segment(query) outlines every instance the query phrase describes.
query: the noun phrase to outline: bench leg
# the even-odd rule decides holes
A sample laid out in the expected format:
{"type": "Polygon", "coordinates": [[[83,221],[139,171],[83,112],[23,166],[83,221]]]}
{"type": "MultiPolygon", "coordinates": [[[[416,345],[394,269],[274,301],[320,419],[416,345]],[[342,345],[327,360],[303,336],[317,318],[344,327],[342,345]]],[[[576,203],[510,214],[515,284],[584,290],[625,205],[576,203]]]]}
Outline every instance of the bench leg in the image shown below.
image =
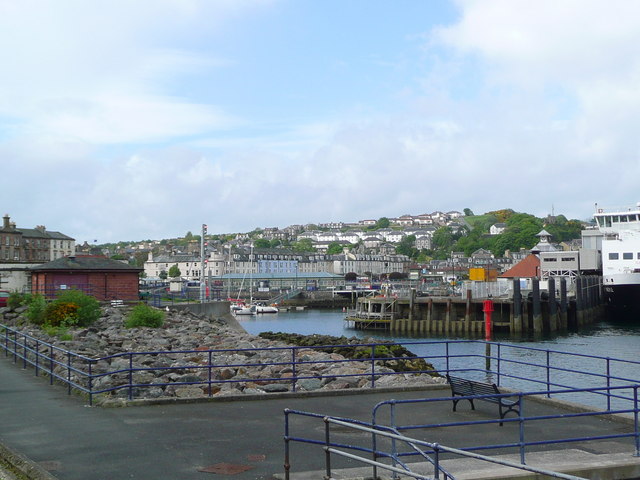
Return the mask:
{"type": "MultiPolygon", "coordinates": [[[[457,404],[461,399],[456,399],[458,400],[452,400],[453,404],[453,412],[456,412],[457,404]]],[[[475,410],[475,407],[473,399],[468,399],[470,403],[472,411],[473,410],[475,410]]]]}

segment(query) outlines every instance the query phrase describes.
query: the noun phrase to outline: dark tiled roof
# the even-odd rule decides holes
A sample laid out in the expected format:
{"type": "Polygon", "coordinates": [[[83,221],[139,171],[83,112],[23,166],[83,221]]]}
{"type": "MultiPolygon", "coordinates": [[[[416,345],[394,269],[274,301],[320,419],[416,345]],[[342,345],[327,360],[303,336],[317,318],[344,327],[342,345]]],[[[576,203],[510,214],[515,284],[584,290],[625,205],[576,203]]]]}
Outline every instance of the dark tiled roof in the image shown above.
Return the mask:
{"type": "Polygon", "coordinates": [[[31,238],[49,238],[49,236],[44,232],[38,229],[37,229],[18,228],[17,231],[21,233],[26,237],[31,238]]]}
{"type": "Polygon", "coordinates": [[[53,239],[68,240],[74,240],[73,238],[61,233],[62,232],[52,231],[47,231],[48,236],[53,239]]]}
{"type": "Polygon", "coordinates": [[[65,257],[31,268],[35,271],[45,271],[76,270],[89,271],[133,271],[138,272],[144,269],[137,267],[101,256],[76,256],[74,257],[65,257]]]}

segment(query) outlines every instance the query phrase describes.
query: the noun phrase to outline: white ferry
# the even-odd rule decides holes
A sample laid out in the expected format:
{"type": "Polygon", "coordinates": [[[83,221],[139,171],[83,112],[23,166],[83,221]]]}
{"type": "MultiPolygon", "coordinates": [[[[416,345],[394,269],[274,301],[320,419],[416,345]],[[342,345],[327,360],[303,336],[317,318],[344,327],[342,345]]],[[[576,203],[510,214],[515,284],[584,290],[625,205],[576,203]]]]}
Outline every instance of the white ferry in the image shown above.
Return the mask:
{"type": "Polygon", "coordinates": [[[640,202],[634,206],[618,208],[599,208],[596,204],[596,211],[594,218],[602,235],[602,244],[603,291],[605,300],[612,309],[627,312],[640,312],[640,202]]]}

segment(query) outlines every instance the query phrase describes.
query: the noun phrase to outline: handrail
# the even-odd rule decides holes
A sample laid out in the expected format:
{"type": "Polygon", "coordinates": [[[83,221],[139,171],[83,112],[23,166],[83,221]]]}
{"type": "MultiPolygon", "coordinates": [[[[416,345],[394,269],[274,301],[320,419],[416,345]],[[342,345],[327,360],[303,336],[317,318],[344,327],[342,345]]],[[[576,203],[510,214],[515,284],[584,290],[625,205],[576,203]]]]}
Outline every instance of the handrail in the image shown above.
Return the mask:
{"type": "MultiPolygon", "coordinates": [[[[463,457],[470,458],[509,467],[550,476],[554,478],[560,478],[568,480],[586,480],[584,478],[543,469],[483,455],[477,454],[460,449],[421,440],[394,433],[387,432],[352,424],[336,419],[329,417],[325,417],[327,423],[331,423],[371,433],[378,436],[381,436],[405,442],[412,446],[419,445],[425,446],[432,449],[437,452],[442,451],[452,453],[463,457]]],[[[381,464],[384,468],[418,478],[424,478],[417,474],[400,469],[392,469],[387,465],[381,464]]],[[[442,467],[437,464],[440,462],[435,462],[434,467],[437,479],[438,478],[437,471],[443,471],[442,467]]],[[[334,449],[332,453],[343,453],[334,449]]],[[[351,455],[352,459],[358,458],[351,455]]],[[[363,459],[366,463],[368,459],[363,459]]]]}
{"type": "MultiPolygon", "coordinates": [[[[439,479],[441,474],[446,479],[454,479],[453,475],[441,465],[440,454],[446,452],[465,458],[469,458],[562,479],[571,480],[584,480],[584,478],[527,465],[523,462],[518,463],[473,452],[468,449],[456,448],[403,435],[394,426],[377,425],[344,418],[299,411],[289,409],[285,409],[285,464],[285,480],[289,480],[291,469],[290,442],[298,442],[321,446],[325,452],[325,478],[333,478],[332,474],[331,455],[338,455],[372,467],[373,471],[372,478],[378,478],[377,470],[380,468],[417,479],[439,479]],[[291,436],[291,415],[313,417],[324,420],[325,426],[325,437],[323,441],[302,437],[291,436]],[[372,438],[371,447],[341,444],[331,439],[330,424],[369,433],[372,438]],[[402,461],[396,441],[408,446],[433,466],[433,477],[412,471],[411,464],[402,461]],[[378,450],[377,437],[383,437],[392,440],[391,445],[392,450],[385,452],[378,450]],[[349,452],[361,452],[374,455],[372,459],[349,452]],[[391,465],[378,461],[377,458],[387,458],[393,460],[391,465]]],[[[433,400],[450,401],[451,397],[433,400]]]]}
{"type": "MultiPolygon", "coordinates": [[[[375,356],[380,345],[388,347],[395,343],[365,343],[319,346],[284,346],[261,348],[124,352],[97,358],[91,358],[64,349],[26,334],[14,327],[0,325],[0,332],[4,333],[0,345],[6,356],[12,355],[14,362],[22,361],[23,367],[33,367],[37,376],[43,372],[67,385],[69,390],[76,389],[89,395],[91,404],[94,395],[125,390],[129,399],[137,397],[142,389],[171,386],[198,385],[207,388],[209,397],[215,385],[255,381],[249,374],[231,379],[212,378],[212,371],[217,368],[230,367],[236,368],[257,366],[250,360],[262,352],[282,352],[276,360],[260,360],[260,366],[273,365],[292,367],[293,375],[285,379],[275,376],[259,380],[289,384],[291,390],[296,391],[299,380],[318,378],[318,373],[304,373],[305,366],[315,364],[334,365],[366,362],[368,368],[366,374],[332,373],[326,377],[348,379],[352,377],[369,378],[371,388],[375,388],[378,380],[385,376],[402,375],[406,372],[388,372],[379,368],[386,361],[403,360],[407,358],[375,356]],[[136,381],[137,374],[152,371],[170,372],[180,370],[193,373],[208,372],[208,377],[198,381],[179,381],[163,383],[149,383],[136,381]],[[369,350],[369,356],[357,359],[339,358],[306,359],[298,353],[307,349],[322,351],[330,348],[349,348],[369,350]],[[146,355],[171,358],[170,366],[147,366],[137,360],[146,355]],[[126,377],[125,383],[112,386],[95,386],[98,379],[119,374],[126,377]],[[219,355],[235,353],[246,355],[247,361],[237,361],[227,364],[220,361],[219,355]],[[111,365],[116,358],[126,359],[116,368],[97,369],[97,365],[111,365]],[[194,355],[203,355],[202,363],[196,365],[188,363],[187,358],[194,355]]],[[[428,350],[415,357],[434,364],[434,370],[428,369],[410,373],[425,374],[466,373],[470,378],[486,380],[524,390],[527,385],[536,385],[536,389],[546,388],[546,397],[555,388],[575,388],[583,386],[604,387],[597,391],[583,392],[599,404],[597,397],[606,398],[607,410],[615,403],[634,400],[613,387],[620,385],[634,385],[640,382],[619,372],[619,367],[629,365],[635,373],[640,362],[580,353],[575,354],[532,347],[473,340],[440,340],[436,341],[405,341],[396,343],[409,349],[428,350]],[[583,359],[579,363],[595,362],[594,367],[567,368],[566,359],[572,357],[583,359]],[[532,352],[538,357],[524,361],[523,353],[532,352]]]]}

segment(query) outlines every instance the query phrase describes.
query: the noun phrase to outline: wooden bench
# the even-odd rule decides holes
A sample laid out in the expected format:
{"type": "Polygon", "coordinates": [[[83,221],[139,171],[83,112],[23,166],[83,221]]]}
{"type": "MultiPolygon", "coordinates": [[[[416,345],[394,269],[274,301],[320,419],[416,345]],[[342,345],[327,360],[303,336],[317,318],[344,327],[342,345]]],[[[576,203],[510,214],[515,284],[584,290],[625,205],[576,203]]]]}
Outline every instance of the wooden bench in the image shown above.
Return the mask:
{"type": "MultiPolygon", "coordinates": [[[[481,395],[501,395],[501,393],[496,385],[452,376],[447,374],[446,378],[451,387],[452,397],[461,396],[463,397],[481,395]]],[[[503,420],[507,413],[512,412],[520,415],[520,397],[516,397],[518,400],[510,400],[505,397],[499,396],[488,396],[475,399],[497,404],[499,408],[500,419],[503,420]]],[[[453,411],[456,411],[457,404],[461,399],[453,398],[453,411]]],[[[474,398],[467,398],[471,405],[471,409],[475,411],[474,398]]],[[[504,423],[500,421],[500,427],[504,423]]]]}

